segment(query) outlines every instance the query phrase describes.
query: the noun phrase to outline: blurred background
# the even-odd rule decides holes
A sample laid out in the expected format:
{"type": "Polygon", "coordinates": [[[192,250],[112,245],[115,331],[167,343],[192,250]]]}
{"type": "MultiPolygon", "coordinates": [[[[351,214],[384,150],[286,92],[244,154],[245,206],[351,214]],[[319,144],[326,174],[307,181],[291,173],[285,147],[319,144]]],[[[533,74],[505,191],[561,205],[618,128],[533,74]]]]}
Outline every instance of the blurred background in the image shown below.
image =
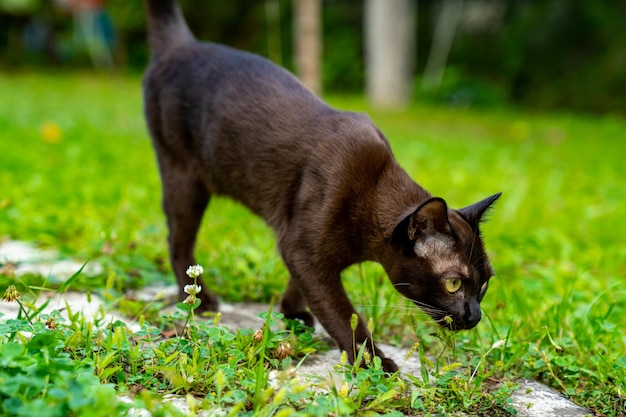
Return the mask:
{"type": "MultiPolygon", "coordinates": [[[[315,91],[333,93],[366,93],[371,102],[382,107],[401,107],[414,100],[431,100],[459,107],[493,107],[508,103],[544,110],[563,109],[595,113],[626,115],[626,0],[366,0],[362,1],[330,0],[257,0],[201,1],[179,0],[190,26],[198,38],[222,43],[258,53],[295,72],[315,91]]],[[[58,71],[70,69],[136,74],[141,72],[148,61],[143,2],[124,0],[0,0],[0,71],[5,72],[32,70],[58,71]]]]}

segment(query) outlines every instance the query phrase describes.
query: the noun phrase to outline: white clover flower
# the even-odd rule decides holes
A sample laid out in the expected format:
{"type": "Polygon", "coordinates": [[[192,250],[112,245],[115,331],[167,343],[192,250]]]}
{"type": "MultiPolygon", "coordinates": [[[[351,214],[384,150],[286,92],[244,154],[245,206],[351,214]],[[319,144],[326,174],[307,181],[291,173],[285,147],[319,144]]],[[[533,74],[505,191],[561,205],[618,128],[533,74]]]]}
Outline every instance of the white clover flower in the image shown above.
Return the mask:
{"type": "Polygon", "coordinates": [[[184,292],[187,294],[194,296],[200,293],[202,288],[201,287],[200,285],[191,284],[189,285],[185,285],[184,288],[184,292]]]}
{"type": "Polygon", "coordinates": [[[191,265],[193,266],[189,266],[185,273],[191,278],[196,278],[201,275],[204,271],[202,266],[200,265],[191,265]]]}

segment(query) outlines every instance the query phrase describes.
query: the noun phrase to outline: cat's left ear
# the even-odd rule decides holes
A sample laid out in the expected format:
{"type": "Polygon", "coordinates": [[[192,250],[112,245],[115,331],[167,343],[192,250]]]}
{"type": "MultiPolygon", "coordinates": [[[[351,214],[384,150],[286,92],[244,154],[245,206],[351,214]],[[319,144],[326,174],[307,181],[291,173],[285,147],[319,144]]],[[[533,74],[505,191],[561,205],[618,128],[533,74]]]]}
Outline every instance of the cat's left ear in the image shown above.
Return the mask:
{"type": "Polygon", "coordinates": [[[439,234],[450,234],[452,229],[449,222],[447,205],[443,199],[435,197],[428,200],[421,205],[411,211],[404,214],[402,219],[394,228],[391,237],[393,242],[404,247],[412,253],[414,248],[415,242],[418,238],[425,238],[439,234]]]}
{"type": "Polygon", "coordinates": [[[416,240],[419,235],[424,236],[430,236],[438,234],[450,234],[452,230],[448,218],[448,210],[446,202],[442,198],[434,197],[422,204],[413,214],[409,216],[408,229],[408,236],[410,240],[416,240]]]}
{"type": "Polygon", "coordinates": [[[469,223],[473,230],[477,230],[478,226],[486,212],[490,209],[493,203],[501,196],[501,192],[499,192],[478,202],[464,208],[457,210],[469,223]]]}

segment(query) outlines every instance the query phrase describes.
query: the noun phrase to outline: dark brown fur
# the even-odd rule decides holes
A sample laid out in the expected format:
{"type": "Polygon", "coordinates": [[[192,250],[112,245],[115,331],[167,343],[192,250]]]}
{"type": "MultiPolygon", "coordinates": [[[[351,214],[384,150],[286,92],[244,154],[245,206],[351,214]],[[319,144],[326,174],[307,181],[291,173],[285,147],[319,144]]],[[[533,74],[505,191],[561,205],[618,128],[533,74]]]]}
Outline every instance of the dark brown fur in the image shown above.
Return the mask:
{"type": "MultiPolygon", "coordinates": [[[[353,361],[353,337],[349,322],[355,311],[341,283],[340,272],[350,265],[368,260],[381,263],[396,288],[441,323],[449,315],[454,330],[474,327],[481,318],[480,303],[492,272],[478,232],[479,219],[499,194],[461,210],[453,210],[415,183],[395,161],[388,141],[367,116],[330,108],[286,71],[258,56],[210,43],[200,43],[194,40],[173,0],[148,0],[150,39],[153,57],[144,77],[145,114],[158,159],[163,188],[163,205],[168,221],[171,262],[180,288],[189,283],[184,270],[195,262],[193,251],[200,222],[211,195],[227,195],[247,206],[275,230],[280,252],[291,276],[280,306],[286,317],[302,318],[308,325],[313,325],[312,313],[353,361]],[[462,289],[452,294],[445,288],[446,279],[461,278],[462,289]]],[[[216,311],[218,302],[203,283],[202,308],[216,311]]],[[[356,330],[355,341],[359,345],[371,337],[362,319],[356,330]]],[[[396,364],[373,347],[388,372],[397,370],[396,364]]]]}

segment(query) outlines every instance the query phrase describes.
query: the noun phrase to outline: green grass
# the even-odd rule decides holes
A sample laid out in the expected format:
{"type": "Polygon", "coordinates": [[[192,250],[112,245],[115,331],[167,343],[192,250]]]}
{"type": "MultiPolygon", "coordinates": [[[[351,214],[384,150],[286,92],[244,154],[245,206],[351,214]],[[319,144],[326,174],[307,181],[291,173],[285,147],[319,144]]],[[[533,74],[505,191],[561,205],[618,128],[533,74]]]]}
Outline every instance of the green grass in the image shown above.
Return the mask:
{"type": "MultiPolygon", "coordinates": [[[[402,395],[388,397],[387,410],[416,409],[425,414],[462,409],[481,414],[489,404],[505,409],[497,384],[525,377],[543,381],[599,415],[626,414],[626,301],[625,188],[626,121],[614,117],[598,118],[568,114],[536,114],[509,109],[483,111],[457,110],[420,104],[401,112],[372,111],[359,98],[329,97],[334,107],[367,112],[390,140],[399,161],[422,186],[459,208],[497,191],[504,193],[482,231],[497,274],[482,305],[486,317],[477,329],[453,335],[435,332],[434,324],[395,294],[380,268],[370,264],[346,270],[345,281],[355,303],[364,314],[374,319],[378,335],[384,340],[409,346],[419,340],[418,353],[435,361],[425,374],[406,384],[402,395]],[[489,351],[498,340],[506,340],[505,345],[489,351]],[[435,383],[437,390],[426,390],[424,383],[435,383]]],[[[101,277],[89,280],[79,275],[73,285],[78,288],[119,290],[160,281],[173,282],[167,261],[165,221],[160,209],[160,189],[155,160],[142,118],[140,79],[86,75],[2,74],[0,97],[0,237],[27,240],[42,246],[60,248],[63,255],[100,262],[106,267],[101,277]],[[47,122],[59,126],[62,135],[56,142],[54,130],[41,133],[47,122]]],[[[212,289],[225,299],[267,301],[279,296],[288,277],[274,249],[275,243],[269,229],[245,209],[227,200],[215,199],[207,213],[198,244],[198,259],[212,279],[212,289]]],[[[345,412],[367,412],[366,392],[353,389],[345,412]]],[[[0,290],[13,282],[26,295],[26,285],[41,285],[43,278],[25,277],[20,284],[6,272],[0,276],[0,290]]],[[[278,404],[304,410],[301,397],[278,404]]],[[[13,327],[0,335],[0,349],[7,345],[8,336],[18,331],[13,327]]],[[[382,385],[401,393],[398,379],[382,385]]],[[[150,387],[155,393],[172,391],[172,386],[150,387]]],[[[129,384],[100,378],[123,390],[129,384]]],[[[361,378],[379,378],[374,370],[361,378]]],[[[344,398],[336,391],[327,398],[344,398]]],[[[272,404],[272,395],[262,404],[272,404]]]]}

